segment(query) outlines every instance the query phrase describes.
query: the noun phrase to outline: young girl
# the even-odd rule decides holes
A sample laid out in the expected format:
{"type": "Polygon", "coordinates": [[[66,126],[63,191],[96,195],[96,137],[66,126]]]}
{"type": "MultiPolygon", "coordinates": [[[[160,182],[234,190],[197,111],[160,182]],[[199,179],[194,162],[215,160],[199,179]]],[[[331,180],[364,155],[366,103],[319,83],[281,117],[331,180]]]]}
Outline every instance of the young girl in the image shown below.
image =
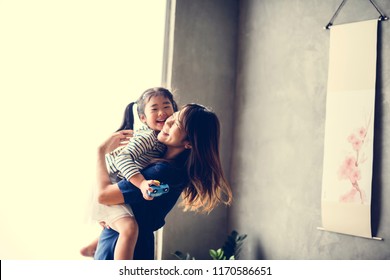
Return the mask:
{"type": "MultiPolygon", "coordinates": [[[[152,191],[150,184],[159,185],[159,182],[154,180],[146,180],[140,172],[144,168],[149,165],[151,158],[159,158],[164,154],[166,147],[157,140],[157,135],[161,130],[167,118],[177,111],[177,105],[171,92],[164,88],[159,87],[149,89],[144,92],[137,101],[137,111],[141,122],[148,126],[137,131],[131,139],[129,144],[106,155],[106,165],[112,182],[115,183],[123,179],[127,180],[140,189],[145,200],[152,200],[147,191],[152,191]]],[[[118,232],[119,236],[115,250],[114,259],[133,259],[134,250],[138,235],[138,226],[130,207],[125,204],[108,206],[99,204],[94,217],[95,219],[118,232]]],[[[119,130],[132,128],[133,124],[132,103],[130,103],[126,109],[123,123],[119,130]]],[[[89,256],[93,255],[94,242],[89,246],[83,248],[81,252],[84,256],[89,256]]]]}

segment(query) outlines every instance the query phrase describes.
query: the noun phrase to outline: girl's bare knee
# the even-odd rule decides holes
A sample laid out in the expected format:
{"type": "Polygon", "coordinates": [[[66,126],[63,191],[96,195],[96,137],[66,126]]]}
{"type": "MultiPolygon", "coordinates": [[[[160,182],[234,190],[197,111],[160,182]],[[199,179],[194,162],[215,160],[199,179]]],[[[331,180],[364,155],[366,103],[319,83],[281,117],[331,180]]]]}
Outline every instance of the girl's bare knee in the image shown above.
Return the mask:
{"type": "Polygon", "coordinates": [[[138,235],[138,225],[134,217],[129,217],[131,216],[127,217],[124,217],[119,219],[112,224],[112,228],[117,231],[123,236],[121,237],[133,237],[138,235]]]}

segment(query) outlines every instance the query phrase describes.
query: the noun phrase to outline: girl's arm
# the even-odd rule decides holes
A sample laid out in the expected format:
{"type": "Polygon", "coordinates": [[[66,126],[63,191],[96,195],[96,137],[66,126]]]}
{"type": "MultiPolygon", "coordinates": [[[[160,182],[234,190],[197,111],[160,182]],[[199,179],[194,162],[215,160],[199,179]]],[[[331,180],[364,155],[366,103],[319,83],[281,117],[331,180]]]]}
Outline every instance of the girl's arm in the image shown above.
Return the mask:
{"type": "Polygon", "coordinates": [[[147,193],[147,191],[152,191],[149,184],[159,184],[149,181],[147,181],[141,173],[135,161],[145,154],[154,149],[156,139],[155,132],[151,130],[146,131],[138,133],[128,144],[115,159],[115,164],[121,173],[128,181],[141,190],[142,193],[145,200],[153,200],[147,193]]]}
{"type": "MultiPolygon", "coordinates": [[[[106,154],[120,146],[126,145],[125,141],[132,135],[127,133],[125,131],[115,133],[98,148],[97,169],[98,199],[99,203],[107,205],[112,205],[126,203],[141,203],[145,201],[141,192],[138,188],[125,179],[115,184],[111,184],[111,182],[106,168],[105,157],[106,154]]],[[[178,178],[181,178],[181,172],[174,172],[170,166],[170,165],[164,162],[160,162],[152,165],[142,170],[142,174],[147,180],[152,181],[151,178],[153,178],[163,182],[177,184],[178,178]],[[173,177],[168,174],[174,173],[173,177]]]]}
{"type": "MultiPolygon", "coordinates": [[[[122,151],[116,156],[115,160],[115,164],[117,168],[125,178],[129,181],[135,175],[140,173],[140,171],[136,164],[136,160],[141,158],[140,157],[153,149],[155,145],[154,141],[156,138],[154,135],[154,131],[150,130],[146,132],[141,132],[135,135],[122,151]]],[[[132,183],[138,186],[136,181],[132,183]]]]}

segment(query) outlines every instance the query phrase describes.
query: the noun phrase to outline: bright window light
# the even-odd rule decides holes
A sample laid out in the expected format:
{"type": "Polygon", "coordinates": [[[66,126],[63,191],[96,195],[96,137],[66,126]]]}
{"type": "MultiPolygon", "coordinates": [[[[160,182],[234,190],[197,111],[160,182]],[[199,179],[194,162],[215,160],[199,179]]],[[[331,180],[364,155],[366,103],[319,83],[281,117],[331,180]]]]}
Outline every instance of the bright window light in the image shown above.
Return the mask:
{"type": "Polygon", "coordinates": [[[1,222],[0,241],[0,259],[86,259],[79,254],[80,248],[97,237],[101,229],[96,223],[86,223],[90,193],[94,185],[97,145],[120,126],[126,104],[136,99],[147,88],[161,85],[166,2],[161,0],[128,1],[78,0],[57,1],[45,0],[2,0],[0,4],[0,94],[1,150],[0,218],[1,222]]]}

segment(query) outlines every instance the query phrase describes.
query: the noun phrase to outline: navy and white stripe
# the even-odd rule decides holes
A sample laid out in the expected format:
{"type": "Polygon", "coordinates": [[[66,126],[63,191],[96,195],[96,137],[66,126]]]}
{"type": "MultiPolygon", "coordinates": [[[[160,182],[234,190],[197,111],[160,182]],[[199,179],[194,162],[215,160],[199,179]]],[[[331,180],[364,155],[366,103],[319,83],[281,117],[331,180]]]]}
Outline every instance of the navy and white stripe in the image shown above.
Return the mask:
{"type": "Polygon", "coordinates": [[[136,174],[140,173],[140,170],[149,165],[151,159],[161,157],[164,152],[166,147],[161,143],[157,139],[156,133],[152,130],[140,130],[131,138],[129,144],[126,146],[116,150],[106,156],[106,163],[109,174],[120,172],[116,175],[121,178],[125,178],[128,180],[136,174]]]}

